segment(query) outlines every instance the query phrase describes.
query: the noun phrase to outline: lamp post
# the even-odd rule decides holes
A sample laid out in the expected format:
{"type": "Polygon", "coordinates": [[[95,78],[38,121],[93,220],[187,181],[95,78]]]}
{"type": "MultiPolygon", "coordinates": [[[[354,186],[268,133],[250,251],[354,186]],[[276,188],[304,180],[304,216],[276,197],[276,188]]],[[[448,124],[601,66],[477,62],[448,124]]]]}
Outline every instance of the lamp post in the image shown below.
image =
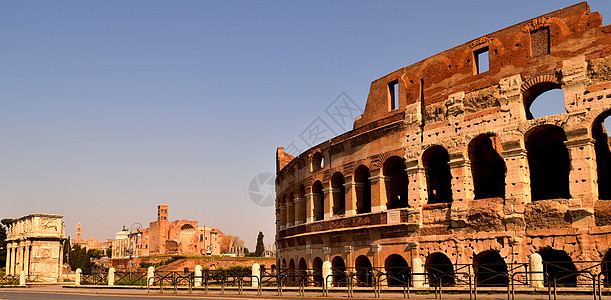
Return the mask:
{"type": "Polygon", "coordinates": [[[132,256],[134,253],[134,244],[137,244],[139,237],[140,239],[142,226],[140,223],[136,222],[137,223],[133,223],[130,227],[130,232],[128,237],[129,247],[126,251],[129,256],[128,269],[129,272],[131,272],[132,266],[132,256]],[[135,241],[133,242],[132,243],[132,238],[134,235],[134,227],[136,228],[136,232],[137,232],[135,241]]]}

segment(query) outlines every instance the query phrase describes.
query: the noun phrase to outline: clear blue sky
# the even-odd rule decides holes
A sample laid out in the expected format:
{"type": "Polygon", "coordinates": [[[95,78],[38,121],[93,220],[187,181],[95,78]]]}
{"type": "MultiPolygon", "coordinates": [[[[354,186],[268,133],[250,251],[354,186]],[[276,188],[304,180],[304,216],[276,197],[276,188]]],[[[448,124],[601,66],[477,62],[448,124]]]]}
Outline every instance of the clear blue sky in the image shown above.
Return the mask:
{"type": "MultiPolygon", "coordinates": [[[[249,181],[260,172],[274,172],[275,148],[290,144],[343,91],[363,108],[371,81],[393,71],[460,44],[530,18],[576,3],[572,1],[223,1],[80,1],[0,1],[0,178],[0,218],[13,218],[36,212],[63,214],[67,232],[73,238],[77,221],[84,225],[84,237],[110,238],[125,225],[140,221],[145,227],[156,218],[156,206],[163,202],[169,204],[170,219],[191,219],[241,237],[252,250],[259,230],[264,231],[266,243],[274,242],[274,207],[258,207],[248,198],[249,181]]],[[[590,1],[591,10],[602,12],[605,25],[611,17],[611,1],[590,1]]]]}

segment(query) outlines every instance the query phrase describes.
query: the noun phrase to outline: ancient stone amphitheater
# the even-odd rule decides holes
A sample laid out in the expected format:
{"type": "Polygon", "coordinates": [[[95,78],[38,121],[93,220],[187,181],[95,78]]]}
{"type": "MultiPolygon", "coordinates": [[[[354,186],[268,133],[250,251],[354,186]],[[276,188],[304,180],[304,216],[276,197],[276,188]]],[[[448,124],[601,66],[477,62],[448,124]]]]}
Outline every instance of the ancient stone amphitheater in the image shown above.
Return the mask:
{"type": "Polygon", "coordinates": [[[579,272],[604,273],[611,258],[611,158],[608,136],[602,123],[611,112],[611,26],[602,27],[602,17],[584,2],[499,30],[390,73],[372,82],[364,113],[356,119],[352,130],[322,143],[294,157],[277,148],[276,211],[278,262],[282,269],[309,274],[323,274],[323,265],[330,265],[336,281],[349,280],[354,273],[358,282],[370,283],[377,274],[384,274],[388,285],[401,284],[402,278],[416,286],[429,285],[434,278],[449,284],[458,284],[469,277],[481,284],[506,285],[512,275],[523,272],[520,278],[556,279],[558,284],[575,285],[584,280],[579,272]],[[549,92],[560,98],[553,105],[564,107],[564,113],[537,117],[531,109],[549,92]],[[543,269],[546,274],[533,274],[543,269]]]}

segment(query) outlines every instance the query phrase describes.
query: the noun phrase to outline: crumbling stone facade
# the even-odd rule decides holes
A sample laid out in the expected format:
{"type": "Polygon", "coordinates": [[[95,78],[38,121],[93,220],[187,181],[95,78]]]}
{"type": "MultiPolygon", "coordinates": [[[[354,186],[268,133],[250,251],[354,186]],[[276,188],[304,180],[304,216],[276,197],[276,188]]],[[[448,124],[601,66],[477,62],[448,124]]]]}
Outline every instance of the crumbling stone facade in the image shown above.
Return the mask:
{"type": "Polygon", "coordinates": [[[602,17],[584,2],[509,27],[476,39],[395,71],[372,82],[364,113],[355,120],[353,130],[322,143],[293,158],[278,147],[276,190],[277,258],[283,268],[320,270],[324,261],[330,261],[334,268],[373,268],[383,271],[412,268],[433,273],[445,268],[452,273],[468,263],[477,271],[478,266],[514,266],[528,263],[534,253],[540,255],[544,262],[559,261],[579,270],[581,262],[607,260],[611,242],[611,153],[603,122],[611,113],[611,26],[602,27],[602,17]],[[565,113],[534,118],[530,108],[540,95],[552,90],[562,90],[565,113]]]}
{"type": "Polygon", "coordinates": [[[57,282],[62,275],[63,257],[63,242],[65,239],[64,229],[61,215],[49,214],[32,214],[14,220],[8,228],[7,243],[7,263],[6,274],[16,276],[25,275],[28,281],[47,282],[57,282]]]}

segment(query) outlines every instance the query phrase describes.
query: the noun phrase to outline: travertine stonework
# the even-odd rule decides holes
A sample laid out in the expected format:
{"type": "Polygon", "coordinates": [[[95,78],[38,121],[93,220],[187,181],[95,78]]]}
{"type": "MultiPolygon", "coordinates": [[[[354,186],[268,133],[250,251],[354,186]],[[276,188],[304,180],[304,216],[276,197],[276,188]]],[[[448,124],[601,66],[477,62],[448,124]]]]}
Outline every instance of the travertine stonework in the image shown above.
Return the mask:
{"type": "Polygon", "coordinates": [[[371,86],[364,113],[355,120],[353,130],[322,143],[293,158],[280,148],[277,153],[276,208],[278,262],[287,268],[320,270],[325,260],[337,268],[370,267],[380,270],[412,267],[435,273],[433,266],[472,264],[478,266],[527,264],[534,253],[541,255],[543,262],[560,261],[580,267],[580,262],[605,260],[611,245],[611,159],[608,137],[601,123],[611,112],[611,26],[602,27],[602,17],[584,2],[506,28],[448,50],[375,80],[371,86]],[[565,113],[533,118],[530,108],[540,94],[552,90],[562,90],[565,113]],[[485,68],[480,53],[488,54],[489,70],[485,68]]]}
{"type": "Polygon", "coordinates": [[[8,229],[7,244],[7,275],[14,275],[19,276],[23,270],[29,281],[48,282],[57,282],[62,273],[63,257],[63,242],[65,237],[62,219],[62,215],[48,214],[32,214],[14,220],[8,229]]]}

